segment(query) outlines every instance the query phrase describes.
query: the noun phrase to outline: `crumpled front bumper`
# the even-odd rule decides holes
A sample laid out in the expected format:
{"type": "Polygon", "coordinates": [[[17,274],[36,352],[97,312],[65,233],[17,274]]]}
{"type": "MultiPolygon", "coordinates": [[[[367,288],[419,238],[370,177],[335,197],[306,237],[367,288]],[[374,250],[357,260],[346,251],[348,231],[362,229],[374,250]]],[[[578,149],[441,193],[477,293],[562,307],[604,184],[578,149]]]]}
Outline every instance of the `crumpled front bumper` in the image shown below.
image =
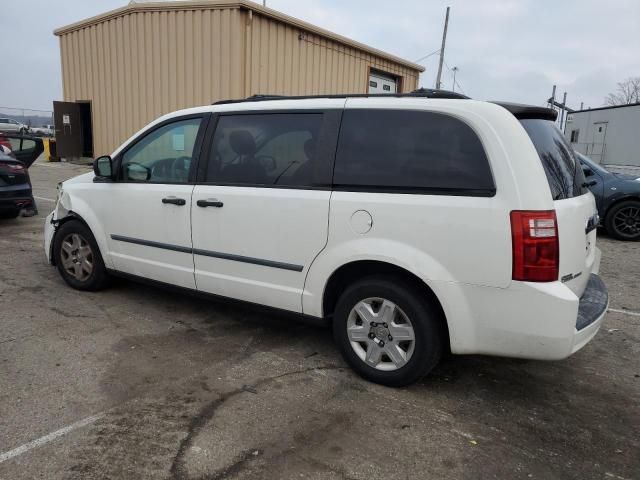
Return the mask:
{"type": "Polygon", "coordinates": [[[44,245],[45,253],[47,260],[50,264],[53,264],[52,253],[52,245],[53,237],[55,233],[54,216],[55,212],[51,212],[45,219],[44,230],[44,245]]]}

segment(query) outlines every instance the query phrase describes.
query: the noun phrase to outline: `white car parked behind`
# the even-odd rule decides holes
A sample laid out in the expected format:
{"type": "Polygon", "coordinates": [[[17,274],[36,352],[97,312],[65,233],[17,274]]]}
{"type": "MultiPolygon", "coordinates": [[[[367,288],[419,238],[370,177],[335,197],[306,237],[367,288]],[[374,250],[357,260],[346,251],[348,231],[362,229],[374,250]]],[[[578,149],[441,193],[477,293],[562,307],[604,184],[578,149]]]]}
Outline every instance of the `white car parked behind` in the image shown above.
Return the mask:
{"type": "Polygon", "coordinates": [[[55,129],[53,125],[43,125],[39,127],[32,127],[30,131],[30,133],[35,134],[33,135],[52,136],[55,134],[55,129]]]}
{"type": "Polygon", "coordinates": [[[540,359],[563,359],[583,347],[597,333],[606,311],[609,296],[598,274],[600,253],[596,246],[597,209],[573,153],[554,124],[555,112],[544,108],[476,101],[440,90],[403,95],[314,98],[258,98],[189,109],[163,116],[140,131],[109,156],[96,159],[94,171],[62,183],[55,209],[45,223],[46,254],[69,285],[82,291],[103,288],[111,275],[127,276],[265,306],[332,323],[335,339],[347,362],[366,379],[392,386],[409,384],[433,369],[446,349],[456,354],[485,354],[540,359]]]}
{"type": "Polygon", "coordinates": [[[0,132],[11,132],[26,133],[30,130],[28,126],[17,121],[6,117],[0,117],[0,132]]]}

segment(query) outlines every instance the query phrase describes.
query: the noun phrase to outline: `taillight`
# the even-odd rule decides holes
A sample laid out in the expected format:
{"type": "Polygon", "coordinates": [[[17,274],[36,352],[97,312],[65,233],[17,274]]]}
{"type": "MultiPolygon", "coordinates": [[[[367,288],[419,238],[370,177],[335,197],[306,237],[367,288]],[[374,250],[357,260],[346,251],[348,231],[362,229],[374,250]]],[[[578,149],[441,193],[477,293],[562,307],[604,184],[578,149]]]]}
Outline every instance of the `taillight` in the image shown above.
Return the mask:
{"type": "Polygon", "coordinates": [[[0,162],[0,168],[4,168],[12,172],[17,173],[23,173],[25,169],[23,165],[18,163],[6,163],[0,162]]]}
{"type": "Polygon", "coordinates": [[[513,260],[512,279],[521,281],[542,282],[554,281],[558,279],[559,269],[559,246],[556,214],[554,210],[548,211],[512,211],[510,215],[512,236],[512,250],[513,260]]]}

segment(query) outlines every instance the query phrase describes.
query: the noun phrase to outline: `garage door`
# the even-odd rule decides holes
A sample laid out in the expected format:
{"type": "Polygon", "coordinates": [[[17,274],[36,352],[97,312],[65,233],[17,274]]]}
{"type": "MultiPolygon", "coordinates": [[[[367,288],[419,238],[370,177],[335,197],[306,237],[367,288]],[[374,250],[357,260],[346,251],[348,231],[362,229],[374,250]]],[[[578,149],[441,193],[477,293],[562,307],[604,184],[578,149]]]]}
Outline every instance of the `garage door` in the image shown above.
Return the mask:
{"type": "Polygon", "coordinates": [[[390,75],[386,75],[378,72],[371,72],[369,80],[369,93],[380,93],[393,94],[397,92],[397,78],[390,75]]]}

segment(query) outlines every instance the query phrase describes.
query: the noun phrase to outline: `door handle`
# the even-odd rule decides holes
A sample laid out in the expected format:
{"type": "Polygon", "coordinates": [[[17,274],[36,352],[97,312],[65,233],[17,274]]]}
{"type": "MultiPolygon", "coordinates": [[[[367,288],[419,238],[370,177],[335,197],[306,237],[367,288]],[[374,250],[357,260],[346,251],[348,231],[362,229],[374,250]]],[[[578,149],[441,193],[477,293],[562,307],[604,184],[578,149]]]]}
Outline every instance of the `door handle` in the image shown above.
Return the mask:
{"type": "Polygon", "coordinates": [[[205,200],[199,200],[196,202],[197,206],[205,208],[210,206],[213,207],[220,208],[224,206],[223,202],[219,201],[216,199],[209,199],[205,200]]]}
{"type": "Polygon", "coordinates": [[[184,206],[187,202],[185,200],[181,198],[171,197],[167,197],[162,199],[162,203],[165,204],[172,204],[180,206],[184,206]]]}

